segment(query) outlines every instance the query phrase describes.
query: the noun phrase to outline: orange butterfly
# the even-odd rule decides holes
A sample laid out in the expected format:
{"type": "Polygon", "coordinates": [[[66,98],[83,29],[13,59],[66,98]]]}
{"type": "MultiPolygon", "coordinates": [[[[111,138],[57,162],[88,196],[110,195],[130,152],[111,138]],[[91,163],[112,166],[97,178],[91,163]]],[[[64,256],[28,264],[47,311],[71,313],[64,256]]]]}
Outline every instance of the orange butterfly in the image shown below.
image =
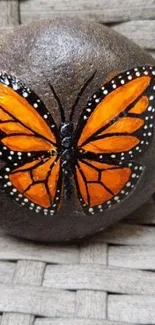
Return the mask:
{"type": "Polygon", "coordinates": [[[132,191],[143,171],[144,167],[133,160],[146,150],[153,137],[153,123],[155,107],[155,67],[145,66],[123,72],[105,84],[98,92],[94,94],[81,114],[76,130],[74,130],[72,120],[76,104],[88,84],[93,79],[94,73],[80,91],[71,112],[70,120],[66,122],[64,111],[59,99],[51,85],[50,86],[58,103],[62,121],[59,129],[43,103],[34,92],[27,88],[15,77],[11,77],[4,73],[0,75],[0,156],[6,165],[0,171],[1,188],[18,203],[37,213],[53,215],[60,207],[60,201],[63,196],[70,201],[74,190],[73,183],[75,182],[78,198],[85,213],[90,214],[99,213],[124,199],[132,191]]]}

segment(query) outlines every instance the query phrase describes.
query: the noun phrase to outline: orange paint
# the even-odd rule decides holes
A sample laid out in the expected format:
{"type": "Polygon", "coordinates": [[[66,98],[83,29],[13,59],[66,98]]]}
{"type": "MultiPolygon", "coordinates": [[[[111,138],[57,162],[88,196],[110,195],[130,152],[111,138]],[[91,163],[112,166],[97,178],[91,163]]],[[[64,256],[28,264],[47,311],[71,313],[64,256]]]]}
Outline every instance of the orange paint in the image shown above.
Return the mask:
{"type": "MultiPolygon", "coordinates": [[[[80,162],[79,164],[82,171],[86,180],[87,180],[87,186],[90,199],[90,206],[92,207],[97,205],[104,204],[105,202],[113,197],[113,195],[107,190],[108,189],[114,193],[115,195],[119,193],[128,181],[131,175],[131,170],[128,168],[120,168],[116,166],[113,166],[114,167],[116,167],[116,169],[111,169],[112,165],[107,165],[105,166],[110,169],[104,170],[102,172],[101,169],[104,169],[105,165],[104,163],[98,163],[87,160],[88,163],[92,165],[92,167],[90,167],[80,162]],[[100,183],[99,180],[99,172],[97,172],[94,168],[93,170],[93,166],[96,166],[99,164],[101,176],[100,183]],[[104,184],[108,188],[106,189],[104,186],[104,184]]],[[[86,185],[84,179],[81,175],[77,168],[76,169],[76,174],[80,191],[80,193],[85,203],[88,204],[87,194],[86,189],[86,185]]]]}
{"type": "Polygon", "coordinates": [[[7,137],[5,137],[0,141],[10,149],[14,151],[20,151],[24,152],[35,151],[48,151],[53,149],[51,148],[54,148],[50,143],[43,139],[32,136],[27,136],[23,135],[19,136],[14,135],[7,137]]]}
{"type": "Polygon", "coordinates": [[[48,175],[49,172],[51,168],[51,166],[55,160],[56,159],[54,156],[52,157],[45,162],[42,162],[42,164],[35,168],[34,168],[32,172],[33,178],[34,181],[38,181],[45,180],[48,175]]]}
{"type": "Polygon", "coordinates": [[[15,134],[20,133],[18,134],[22,133],[29,134],[33,134],[33,132],[32,132],[26,128],[24,127],[20,124],[13,121],[13,122],[4,123],[0,123],[0,130],[7,134],[15,134]]]}
{"type": "Polygon", "coordinates": [[[27,198],[36,204],[41,206],[45,208],[49,208],[51,204],[50,203],[50,199],[45,186],[44,184],[40,183],[41,184],[36,184],[32,185],[30,189],[24,193],[25,197],[27,198]]]}
{"type": "Polygon", "coordinates": [[[13,185],[19,192],[23,193],[28,186],[32,184],[32,180],[30,176],[29,172],[18,172],[14,174],[10,174],[9,177],[9,179],[13,185]]]}
{"type": "Polygon", "coordinates": [[[117,168],[119,169],[109,170],[102,172],[102,176],[101,179],[104,184],[115,194],[118,194],[122,189],[128,181],[131,175],[131,170],[128,168],[117,168]]]}
{"type": "Polygon", "coordinates": [[[113,165],[100,162],[95,161],[91,160],[93,161],[86,160],[84,161],[88,162],[93,166],[99,169],[107,169],[116,167],[118,166],[113,165]]]}
{"type": "Polygon", "coordinates": [[[147,96],[142,96],[140,99],[135,105],[129,112],[131,113],[142,114],[147,108],[149,104],[149,98],[148,100],[147,96]]]}
{"type": "Polygon", "coordinates": [[[80,172],[79,171],[77,167],[75,167],[77,180],[79,188],[80,193],[85,203],[88,204],[88,199],[87,195],[86,186],[80,172]]]}
{"type": "Polygon", "coordinates": [[[88,189],[90,197],[90,205],[91,207],[102,204],[108,200],[112,198],[112,195],[107,191],[106,190],[101,184],[94,184],[90,183],[92,184],[88,184],[88,189]]]}
{"type": "Polygon", "coordinates": [[[116,122],[110,126],[104,131],[99,134],[100,135],[102,135],[110,133],[132,133],[136,131],[141,127],[143,126],[144,122],[142,119],[138,118],[127,117],[123,117],[116,122]]]}
{"type": "Polygon", "coordinates": [[[87,175],[87,180],[89,181],[93,180],[91,181],[95,180],[94,181],[96,180],[97,182],[99,174],[98,171],[97,172],[94,168],[80,162],[79,161],[79,166],[83,173],[87,175]]]}
{"type": "Polygon", "coordinates": [[[26,170],[36,165],[39,161],[40,160],[34,160],[34,161],[27,163],[13,171],[13,173],[18,172],[16,171],[21,171],[26,170]]]}
{"type": "Polygon", "coordinates": [[[28,163],[21,167],[16,169],[11,175],[10,173],[9,179],[14,187],[20,192],[23,193],[24,191],[24,196],[33,202],[45,208],[49,207],[51,205],[49,195],[44,184],[41,182],[45,182],[48,178],[48,184],[49,191],[51,195],[51,199],[54,200],[56,194],[57,182],[59,177],[60,165],[60,160],[58,160],[56,164],[53,165],[52,170],[51,167],[52,163],[54,162],[56,158],[52,157],[44,162],[42,160],[42,164],[35,168],[36,164],[40,161],[36,160],[32,162],[28,163]],[[29,170],[27,171],[23,171],[29,169],[31,168],[32,172],[32,178],[29,170]],[[31,187],[26,192],[26,190],[31,184],[31,187]],[[40,181],[40,183],[36,184],[34,183],[37,182],[40,181]]]}
{"type": "Polygon", "coordinates": [[[11,116],[6,113],[0,108],[0,121],[14,120],[13,119],[12,117],[9,117],[11,116]]]}
{"type": "Polygon", "coordinates": [[[55,143],[56,143],[55,137],[45,121],[44,120],[34,108],[21,96],[10,88],[2,84],[0,84],[0,106],[5,109],[5,110],[8,115],[11,114],[16,120],[17,118],[19,122],[21,121],[24,125],[26,127],[30,128],[32,132],[35,132],[41,135],[55,143]]]}
{"type": "Polygon", "coordinates": [[[106,138],[93,141],[89,143],[84,146],[83,147],[84,150],[96,153],[117,153],[119,152],[131,150],[134,147],[139,143],[139,141],[136,137],[132,136],[112,136],[106,138]]]}
{"type": "Polygon", "coordinates": [[[48,181],[48,187],[53,200],[54,200],[56,194],[57,184],[59,178],[60,166],[60,158],[53,167],[49,176],[48,181]]]}
{"type": "Polygon", "coordinates": [[[149,86],[151,78],[148,76],[144,76],[142,77],[134,80],[120,87],[113,91],[102,100],[97,106],[94,111],[90,116],[83,130],[80,138],[78,142],[78,146],[82,146],[82,143],[85,141],[93,134],[99,129],[104,126],[114,118],[120,114],[122,112],[132,103],[133,103],[135,99],[142,94],[145,89],[149,86]]]}

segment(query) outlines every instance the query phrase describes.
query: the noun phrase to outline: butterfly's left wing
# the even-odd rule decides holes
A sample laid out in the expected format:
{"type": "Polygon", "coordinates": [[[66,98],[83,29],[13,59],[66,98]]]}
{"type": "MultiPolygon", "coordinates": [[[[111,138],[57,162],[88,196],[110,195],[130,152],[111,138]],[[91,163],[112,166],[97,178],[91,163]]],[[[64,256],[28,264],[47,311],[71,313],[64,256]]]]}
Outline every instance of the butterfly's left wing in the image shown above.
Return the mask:
{"type": "Polygon", "coordinates": [[[60,201],[62,186],[62,180],[59,149],[60,142],[59,135],[56,125],[52,117],[49,113],[44,104],[33,91],[28,88],[20,81],[15,77],[9,76],[6,74],[0,74],[0,158],[4,161],[5,165],[0,171],[0,186],[3,191],[19,204],[37,212],[44,214],[53,214],[57,211],[60,201]]]}
{"type": "Polygon", "coordinates": [[[3,167],[0,171],[0,175],[1,187],[9,197],[10,196],[15,202],[37,213],[45,215],[49,214],[52,215],[56,213],[60,204],[61,191],[62,185],[61,169],[60,162],[60,158],[56,156],[51,156],[53,157],[41,160],[38,158],[26,163],[22,163],[19,167],[13,169],[11,165],[7,165],[3,167]]]}
{"type": "Polygon", "coordinates": [[[155,107],[155,68],[146,66],[127,71],[117,76],[106,84],[92,97],[80,118],[80,122],[78,125],[76,136],[76,145],[79,151],[78,159],[75,169],[75,179],[77,186],[79,198],[86,212],[93,213],[108,207],[123,199],[129,194],[136,184],[141,174],[144,167],[133,160],[146,150],[152,139],[153,133],[153,123],[155,107]]]}

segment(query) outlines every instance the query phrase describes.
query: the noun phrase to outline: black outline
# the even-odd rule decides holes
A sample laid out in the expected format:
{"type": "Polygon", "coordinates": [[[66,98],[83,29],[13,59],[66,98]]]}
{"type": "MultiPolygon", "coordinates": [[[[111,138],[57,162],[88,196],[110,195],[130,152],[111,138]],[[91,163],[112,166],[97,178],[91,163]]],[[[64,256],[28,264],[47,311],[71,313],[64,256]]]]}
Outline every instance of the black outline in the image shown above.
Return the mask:
{"type": "Polygon", "coordinates": [[[77,97],[71,109],[71,111],[69,121],[72,121],[73,119],[74,114],[75,110],[76,107],[80,99],[88,85],[89,85],[94,78],[97,71],[97,69],[84,84],[77,95],[77,97]]]}
{"type": "Polygon", "coordinates": [[[63,107],[59,98],[53,86],[48,82],[48,84],[51,90],[52,91],[56,101],[58,105],[61,118],[61,122],[64,123],[65,123],[65,113],[63,107]]]}

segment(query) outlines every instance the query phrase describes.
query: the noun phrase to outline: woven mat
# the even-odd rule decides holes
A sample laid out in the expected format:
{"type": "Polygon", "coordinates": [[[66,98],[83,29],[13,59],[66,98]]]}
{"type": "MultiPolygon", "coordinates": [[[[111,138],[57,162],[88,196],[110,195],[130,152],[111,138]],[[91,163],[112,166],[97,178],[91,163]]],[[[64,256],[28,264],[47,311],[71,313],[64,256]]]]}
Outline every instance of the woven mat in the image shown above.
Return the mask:
{"type": "MultiPolygon", "coordinates": [[[[142,324],[155,324],[155,208],[154,202],[151,200],[131,217],[102,233],[76,246],[62,246],[44,245],[16,239],[0,233],[0,325],[109,325],[142,324]]],[[[55,15],[67,14],[71,16],[77,15],[87,17],[109,25],[114,29],[132,39],[155,56],[155,0],[123,0],[90,0],[25,0],[21,1],[11,0],[0,0],[0,31],[4,32],[15,25],[42,18],[49,18],[55,15]]]]}

